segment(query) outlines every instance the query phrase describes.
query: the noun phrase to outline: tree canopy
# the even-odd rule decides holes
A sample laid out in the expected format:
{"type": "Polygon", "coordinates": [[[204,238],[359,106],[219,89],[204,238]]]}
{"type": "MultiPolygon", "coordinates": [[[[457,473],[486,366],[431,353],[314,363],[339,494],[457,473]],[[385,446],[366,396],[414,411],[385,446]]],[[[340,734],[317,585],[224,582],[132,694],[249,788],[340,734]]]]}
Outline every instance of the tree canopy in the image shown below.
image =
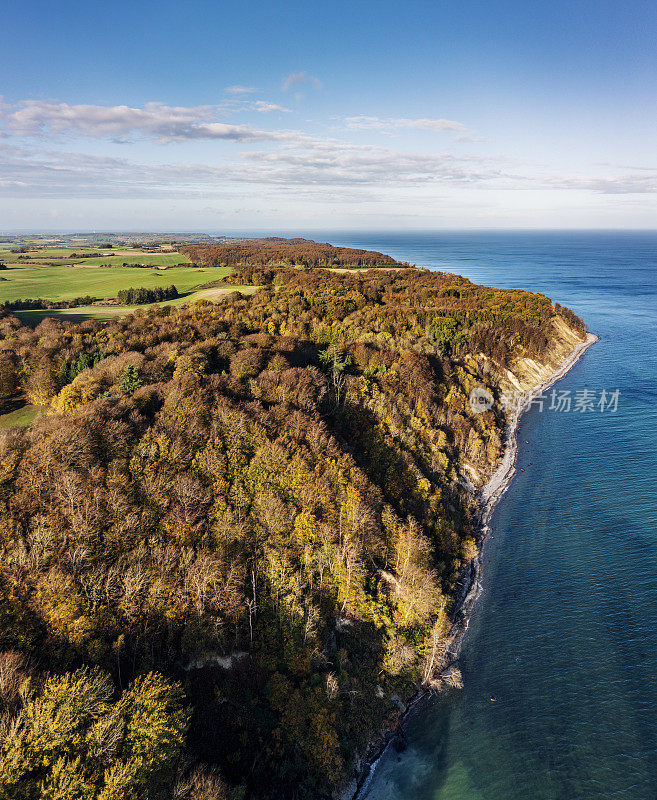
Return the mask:
{"type": "Polygon", "coordinates": [[[28,676],[15,669],[13,698],[6,703],[0,768],[11,782],[4,796],[30,800],[46,787],[53,798],[170,797],[174,784],[188,798],[319,798],[327,795],[383,723],[396,724],[395,696],[408,696],[439,662],[459,576],[475,552],[476,499],[463,477],[464,465],[485,478],[501,455],[504,415],[497,407],[477,415],[467,400],[473,386],[486,386],[497,396],[499,373],[522,356],[545,360],[558,335],[558,317],[579,333],[585,328],[578,317],[539,294],[483,288],[457,276],[412,269],[339,274],[317,269],[237,270],[233,280],[262,286],[251,298],[234,293],[220,302],[144,309],[106,323],[42,321],[34,331],[6,312],[0,315],[0,400],[10,404],[23,392],[49,410],[30,427],[0,432],[0,647],[8,658],[30,658],[34,676],[52,672],[41,688],[20,690],[28,676]],[[180,754],[207,766],[185,774],[180,754]]]}
{"type": "Polygon", "coordinates": [[[190,261],[212,266],[231,266],[248,265],[261,267],[266,266],[295,265],[307,268],[318,267],[357,267],[404,266],[391,257],[378,252],[354,248],[339,247],[326,243],[320,243],[304,239],[282,239],[276,237],[215,244],[196,244],[179,247],[179,251],[188,257],[190,261]]]}

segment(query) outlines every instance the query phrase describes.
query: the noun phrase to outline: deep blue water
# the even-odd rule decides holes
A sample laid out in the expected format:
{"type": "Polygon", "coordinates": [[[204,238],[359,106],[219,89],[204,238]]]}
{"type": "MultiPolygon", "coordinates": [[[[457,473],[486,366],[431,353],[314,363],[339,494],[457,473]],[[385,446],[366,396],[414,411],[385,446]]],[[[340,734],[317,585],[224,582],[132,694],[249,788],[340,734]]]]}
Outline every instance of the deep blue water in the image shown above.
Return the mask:
{"type": "Polygon", "coordinates": [[[557,386],[565,390],[621,390],[617,412],[561,412],[533,409],[524,416],[519,432],[519,471],[494,513],[484,556],[483,587],[459,658],[466,687],[460,692],[433,700],[408,726],[409,749],[384,756],[366,793],[367,800],[573,800],[582,799],[654,800],[657,796],[657,304],[657,233],[549,233],[357,234],[322,234],[322,240],[377,249],[408,261],[462,274],[478,283],[540,291],[577,311],[601,339],[557,386]]]}

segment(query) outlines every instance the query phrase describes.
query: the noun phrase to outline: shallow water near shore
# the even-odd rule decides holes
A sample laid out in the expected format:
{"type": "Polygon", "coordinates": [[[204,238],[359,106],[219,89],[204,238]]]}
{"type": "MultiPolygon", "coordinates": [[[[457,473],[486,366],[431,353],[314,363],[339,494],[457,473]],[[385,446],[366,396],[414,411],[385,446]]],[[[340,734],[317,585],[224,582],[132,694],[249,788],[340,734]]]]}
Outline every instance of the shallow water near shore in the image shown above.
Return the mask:
{"type": "Polygon", "coordinates": [[[575,310],[601,338],[555,388],[574,392],[587,388],[593,392],[620,390],[618,411],[560,412],[530,408],[519,425],[518,472],[491,517],[491,535],[485,544],[482,587],[460,655],[465,689],[430,701],[407,723],[408,748],[401,754],[391,749],[382,757],[362,797],[369,800],[536,800],[606,798],[653,800],[657,794],[657,386],[657,233],[527,233],[382,234],[322,234],[321,240],[376,249],[410,262],[459,273],[478,283],[540,291],[575,310]]]}

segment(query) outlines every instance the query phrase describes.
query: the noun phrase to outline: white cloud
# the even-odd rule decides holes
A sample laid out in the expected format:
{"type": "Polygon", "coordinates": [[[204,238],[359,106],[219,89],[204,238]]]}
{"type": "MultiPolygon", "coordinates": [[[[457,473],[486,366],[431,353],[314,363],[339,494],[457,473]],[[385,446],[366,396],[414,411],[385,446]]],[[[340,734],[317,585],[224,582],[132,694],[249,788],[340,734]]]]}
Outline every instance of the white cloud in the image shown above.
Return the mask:
{"type": "Polygon", "coordinates": [[[35,197],[61,196],[66,197],[139,197],[183,194],[187,196],[222,191],[229,185],[254,184],[280,189],[321,191],[327,188],[334,192],[336,186],[361,190],[373,187],[406,185],[410,187],[434,183],[480,183],[500,177],[498,170],[484,164],[450,156],[429,156],[397,153],[384,148],[361,147],[330,140],[313,140],[301,144],[287,142],[276,152],[261,151],[244,153],[232,160],[216,164],[140,164],[129,160],[47,150],[38,151],[0,145],[0,195],[35,197]]]}
{"type": "MultiPolygon", "coordinates": [[[[216,121],[218,108],[212,106],[174,107],[155,102],[148,103],[142,108],[126,106],[71,105],[64,103],[31,100],[20,102],[17,106],[0,108],[0,120],[4,121],[5,131],[17,136],[37,136],[70,134],[95,138],[108,138],[121,141],[137,136],[151,138],[160,143],[175,141],[207,139],[221,139],[246,142],[253,141],[287,141],[301,139],[300,135],[290,131],[269,131],[254,129],[249,126],[232,124],[216,121]]],[[[248,106],[255,111],[285,111],[283,107],[261,101],[256,101],[248,106]]]]}
{"type": "MultiPolygon", "coordinates": [[[[559,188],[570,189],[588,190],[603,194],[636,194],[657,193],[657,174],[650,175],[642,174],[637,175],[627,174],[628,175],[595,177],[585,176],[578,176],[563,178],[547,178],[547,185],[559,188]]],[[[633,169],[649,172],[655,168],[645,167],[634,167],[633,169]]]]}
{"type": "Polygon", "coordinates": [[[251,166],[251,174],[259,174],[260,178],[270,182],[300,185],[361,185],[382,184],[389,185],[406,184],[417,185],[427,183],[470,183],[487,181],[503,177],[503,173],[497,168],[476,157],[471,158],[448,155],[438,155],[403,153],[380,147],[355,145],[335,140],[314,140],[302,148],[287,146],[275,151],[260,151],[244,153],[243,159],[251,166]]]}
{"type": "MultiPolygon", "coordinates": [[[[298,130],[269,130],[217,120],[219,109],[215,106],[175,107],[150,102],[143,107],[78,105],[48,101],[28,101],[14,105],[0,104],[0,123],[6,134],[31,138],[32,147],[12,145],[10,135],[0,139],[0,196],[32,198],[148,198],[217,196],[227,191],[249,191],[260,198],[271,192],[330,197],[332,203],[358,196],[372,203],[388,191],[397,198],[408,195],[399,205],[411,208],[414,200],[421,205],[423,194],[442,192],[448,187],[506,190],[538,190],[548,195],[560,191],[575,195],[577,191],[593,196],[657,194],[657,173],[646,168],[606,168],[606,174],[541,174],[498,157],[402,151],[392,148],[312,136],[298,130]],[[140,137],[160,143],[193,140],[222,140],[239,145],[234,149],[212,148],[213,156],[206,156],[209,163],[188,163],[181,154],[179,163],[150,163],[57,150],[63,134],[119,141],[140,137]],[[51,138],[50,150],[42,143],[51,138]]],[[[348,126],[369,130],[412,128],[460,133],[465,127],[458,121],[438,119],[360,117],[347,118],[348,126]]],[[[287,112],[283,106],[249,98],[235,102],[238,109],[263,112],[287,112]]],[[[165,152],[175,161],[175,148],[165,152]]]]}
{"type": "Polygon", "coordinates": [[[255,87],[253,87],[238,85],[234,85],[232,86],[226,87],[225,92],[232,94],[250,94],[255,93],[259,90],[255,87]]]}
{"type": "Polygon", "coordinates": [[[464,124],[457,121],[445,119],[413,118],[381,118],[374,116],[359,115],[344,118],[345,125],[349,128],[360,130],[371,130],[390,131],[398,129],[417,129],[437,132],[452,131],[463,133],[467,130],[464,124]]]}
{"type": "Polygon", "coordinates": [[[283,106],[265,101],[260,100],[256,100],[248,107],[252,110],[262,113],[277,112],[288,113],[292,110],[283,106]]]}
{"type": "Polygon", "coordinates": [[[7,129],[14,135],[27,136],[45,133],[77,133],[85,136],[100,137],[115,137],[138,131],[161,135],[205,119],[212,119],[213,111],[211,106],[185,107],[171,107],[157,102],[147,103],[143,109],[126,106],[72,105],[47,101],[26,100],[11,109],[5,108],[3,115],[7,129]]]}
{"type": "Polygon", "coordinates": [[[295,86],[307,84],[316,89],[321,89],[322,85],[319,79],[309,74],[305,71],[300,71],[289,74],[283,79],[282,86],[283,91],[287,91],[295,86]]]}
{"type": "Polygon", "coordinates": [[[388,187],[420,196],[423,187],[476,187],[493,189],[559,191],[583,191],[599,195],[657,194],[657,176],[643,173],[612,176],[556,176],[511,174],[503,169],[500,162],[474,156],[437,155],[399,152],[388,148],[354,144],[333,140],[304,138],[297,134],[289,134],[290,138],[281,139],[275,149],[243,152],[216,163],[174,163],[146,164],[126,159],[59,151],[30,149],[0,143],[0,197],[129,197],[202,196],[220,193],[231,187],[255,185],[293,192],[318,193],[355,192],[374,198],[388,187]]]}

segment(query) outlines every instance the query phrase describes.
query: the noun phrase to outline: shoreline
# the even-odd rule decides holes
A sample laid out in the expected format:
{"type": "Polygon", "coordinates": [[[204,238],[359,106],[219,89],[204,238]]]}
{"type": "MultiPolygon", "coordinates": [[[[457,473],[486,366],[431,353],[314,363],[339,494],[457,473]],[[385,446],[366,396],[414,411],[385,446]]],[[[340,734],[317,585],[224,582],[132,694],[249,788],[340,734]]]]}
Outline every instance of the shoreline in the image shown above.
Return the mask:
{"type": "MultiPolygon", "coordinates": [[[[516,460],[518,449],[517,430],[523,414],[530,406],[533,400],[561,379],[572,369],[589,347],[600,339],[594,334],[588,333],[585,340],[576,346],[553,373],[545,380],[521,396],[508,418],[504,430],[504,453],[500,462],[491,476],[479,491],[479,501],[481,505],[476,527],[477,555],[464,571],[463,587],[456,600],[451,629],[446,641],[445,653],[441,667],[435,672],[435,679],[443,676],[453,667],[459,655],[462,642],[468,628],[474,605],[481,591],[481,581],[483,565],[483,547],[490,530],[489,523],[495,507],[509,487],[516,472],[516,460]]],[[[360,800],[362,794],[367,788],[378,763],[392,743],[400,737],[404,738],[402,727],[409,717],[418,710],[419,705],[433,692],[422,686],[408,703],[402,714],[398,728],[383,735],[381,743],[369,757],[365,756],[354,788],[339,795],[340,800],[360,800]]]]}
{"type": "Polygon", "coordinates": [[[481,590],[480,581],[482,569],[483,545],[489,533],[489,523],[495,507],[507,490],[516,472],[516,459],[518,450],[517,431],[523,414],[530,406],[532,401],[569,373],[582,356],[600,338],[589,332],[586,339],[577,345],[550,377],[520,397],[518,402],[509,415],[504,432],[505,449],[501,462],[479,492],[481,507],[477,524],[477,535],[478,553],[472,563],[472,569],[466,579],[464,588],[457,606],[446,652],[447,663],[443,668],[443,672],[458,656],[463,636],[467,630],[472,608],[481,590]]]}

